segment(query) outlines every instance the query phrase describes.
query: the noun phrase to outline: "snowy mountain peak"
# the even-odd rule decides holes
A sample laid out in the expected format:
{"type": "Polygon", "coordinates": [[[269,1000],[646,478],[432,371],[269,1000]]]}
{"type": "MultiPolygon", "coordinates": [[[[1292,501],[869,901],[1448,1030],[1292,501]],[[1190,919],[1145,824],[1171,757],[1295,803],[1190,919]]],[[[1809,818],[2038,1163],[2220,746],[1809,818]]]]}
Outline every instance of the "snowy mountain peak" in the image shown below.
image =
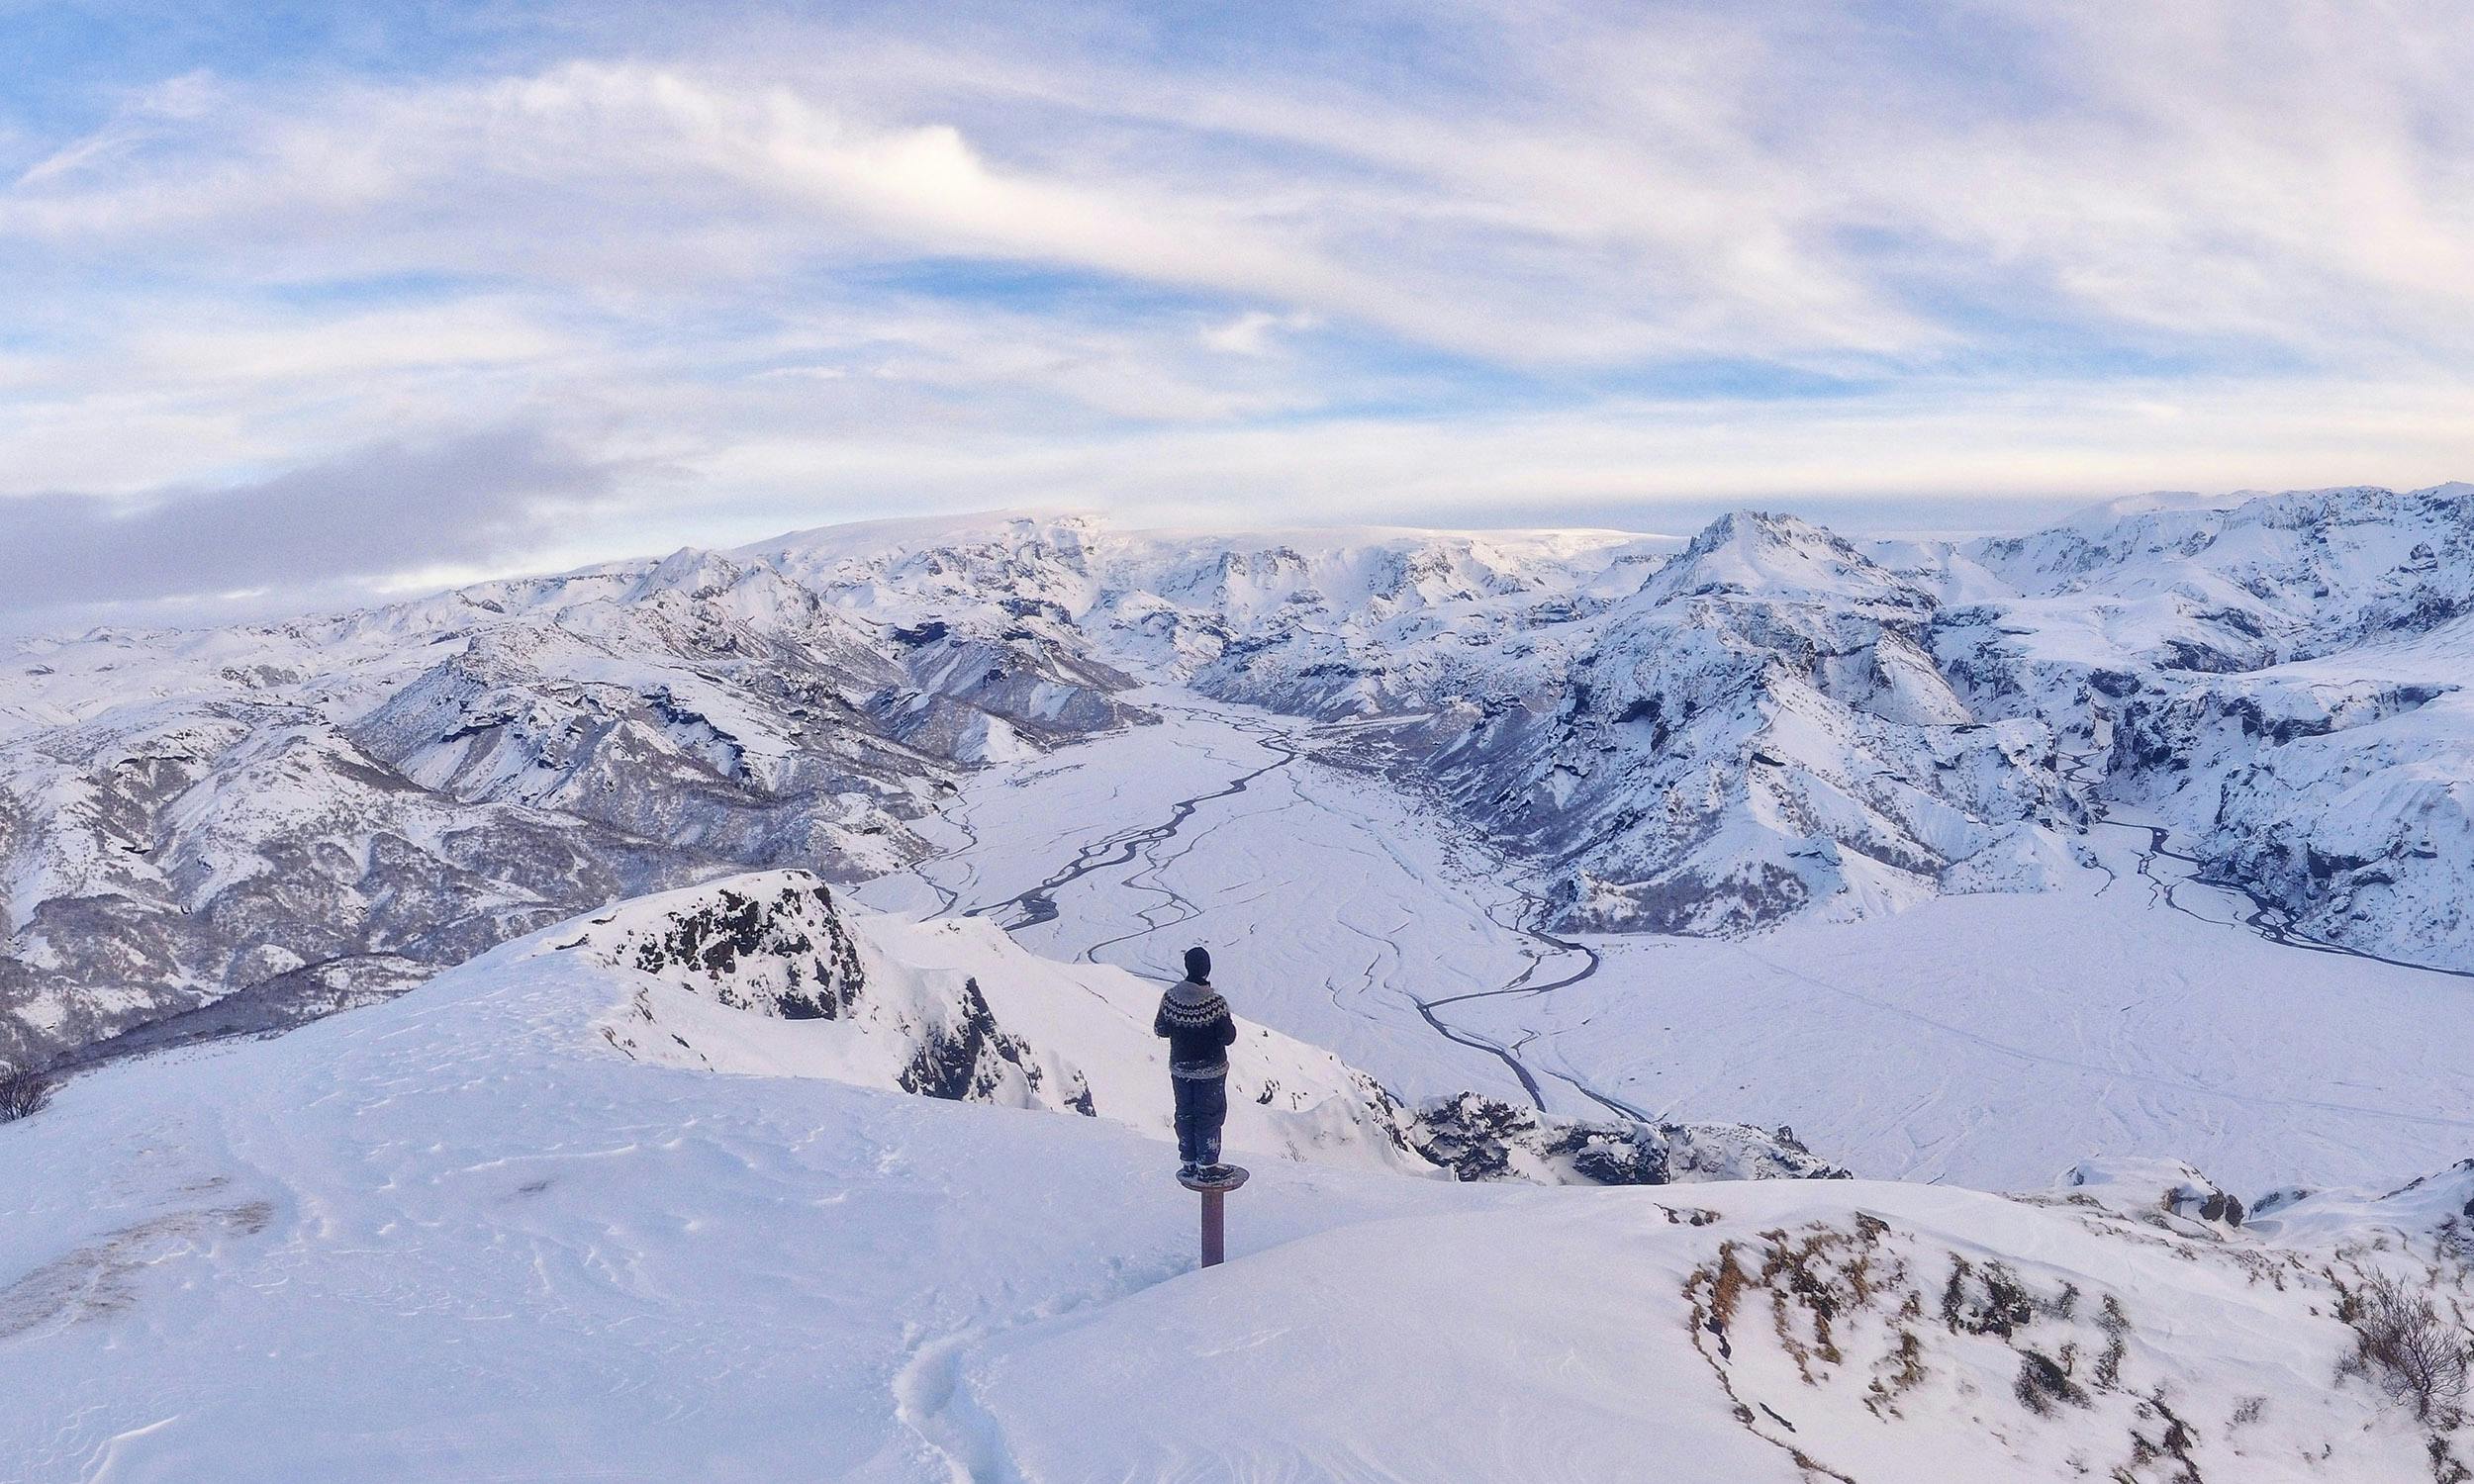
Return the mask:
{"type": "Polygon", "coordinates": [[[1694,536],[1685,549],[1652,578],[1646,591],[1661,602],[1714,595],[1922,610],[1931,606],[1930,597],[1881,567],[1838,534],[1795,516],[1746,510],[1722,515],[1694,536]]]}

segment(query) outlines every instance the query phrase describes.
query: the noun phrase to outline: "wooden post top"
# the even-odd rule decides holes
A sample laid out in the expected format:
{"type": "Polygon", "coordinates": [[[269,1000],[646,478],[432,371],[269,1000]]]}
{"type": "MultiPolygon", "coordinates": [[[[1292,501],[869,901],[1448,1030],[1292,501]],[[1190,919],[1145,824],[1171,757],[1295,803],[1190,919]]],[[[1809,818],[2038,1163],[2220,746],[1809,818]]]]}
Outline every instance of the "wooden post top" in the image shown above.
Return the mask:
{"type": "Polygon", "coordinates": [[[1229,1173],[1224,1177],[1213,1180],[1206,1180],[1199,1177],[1179,1176],[1179,1182],[1188,1189],[1205,1194],[1225,1193],[1241,1187],[1249,1177],[1249,1171],[1242,1167],[1228,1166],[1229,1173]]]}

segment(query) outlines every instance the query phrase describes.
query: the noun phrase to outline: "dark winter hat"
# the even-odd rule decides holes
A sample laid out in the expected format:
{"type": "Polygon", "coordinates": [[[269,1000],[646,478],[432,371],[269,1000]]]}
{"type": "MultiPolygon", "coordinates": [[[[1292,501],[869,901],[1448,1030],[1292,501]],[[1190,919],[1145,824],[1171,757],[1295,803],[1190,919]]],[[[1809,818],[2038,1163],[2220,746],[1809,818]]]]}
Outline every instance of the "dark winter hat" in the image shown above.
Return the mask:
{"type": "Polygon", "coordinates": [[[1204,948],[1197,946],[1189,949],[1185,956],[1186,973],[1189,979],[1194,982],[1207,982],[1211,968],[1211,958],[1204,948]]]}

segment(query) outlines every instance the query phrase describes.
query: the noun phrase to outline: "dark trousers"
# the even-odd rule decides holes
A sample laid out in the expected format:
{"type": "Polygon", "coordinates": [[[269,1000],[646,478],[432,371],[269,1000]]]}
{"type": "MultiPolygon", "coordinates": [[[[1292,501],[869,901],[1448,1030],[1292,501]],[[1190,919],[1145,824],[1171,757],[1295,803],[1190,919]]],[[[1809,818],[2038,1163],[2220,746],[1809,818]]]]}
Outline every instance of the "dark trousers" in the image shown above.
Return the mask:
{"type": "Polygon", "coordinates": [[[1181,1162],[1205,1165],[1219,1162],[1223,1128],[1227,1110],[1225,1074],[1206,1078],[1172,1077],[1175,1096],[1175,1123],[1181,1162]]]}

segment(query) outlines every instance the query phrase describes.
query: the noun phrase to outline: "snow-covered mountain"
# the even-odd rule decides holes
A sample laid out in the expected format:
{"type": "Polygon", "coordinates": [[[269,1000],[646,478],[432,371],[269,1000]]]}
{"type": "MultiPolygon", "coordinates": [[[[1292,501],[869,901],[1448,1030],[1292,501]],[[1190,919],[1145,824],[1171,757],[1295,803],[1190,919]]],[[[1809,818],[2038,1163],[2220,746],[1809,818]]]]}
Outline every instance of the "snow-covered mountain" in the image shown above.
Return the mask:
{"type": "Polygon", "coordinates": [[[1130,1018],[1152,993],[1115,969],[1039,964],[984,923],[913,923],[850,908],[814,877],[772,873],[620,905],[501,946],[402,997],[270,1039],[232,1041],[100,1067],[0,1132],[0,1475],[14,1480],[555,1477],[871,1480],[1209,1478],[1558,1481],[1663,1475],[1765,1484],[1922,1480],[2461,1480],[2474,1162],[2391,1191],[2277,1192],[2244,1202],[2171,1161],[2084,1163],[2024,1196],[1848,1179],[1725,1180],[1623,1190],[1457,1180],[1408,1157],[1362,1079],[1320,1051],[1265,1033],[1239,1059],[1275,1096],[1231,1099],[1256,1176],[1230,1204],[1231,1263],[1193,1272],[1193,1199],[1170,1180],[1156,1059],[1135,1065],[1130,1018]]]}
{"type": "Polygon", "coordinates": [[[263,1023],[387,992],[583,906],[754,866],[801,865],[841,881],[902,866],[922,851],[912,828],[967,767],[1144,718],[1111,698],[1126,678],[1033,638],[944,639],[880,629],[843,615],[776,572],[703,552],[556,578],[489,584],[421,603],[335,617],[191,633],[100,632],[18,644],[0,696],[0,1060],[36,1060],[193,1011],[218,1029],[239,1003],[263,1023]]]}
{"type": "Polygon", "coordinates": [[[2039,889],[2086,858],[2075,842],[2102,815],[2165,826],[2208,875],[2256,890],[2279,931],[2411,961],[2474,969],[2474,804],[2467,792],[2474,666],[2474,485],[2404,492],[2349,488],[2218,503],[2123,502],[2034,535],[1956,542],[1852,541],[1793,517],[1737,512],[1684,543],[1604,533],[1318,532],[1235,537],[1113,531],[1090,519],[993,518],[985,527],[899,523],[789,536],[749,552],[853,613],[999,631],[1010,624],[1219,698],[1355,725],[1329,747],[1435,796],[1537,873],[1561,927],[1729,933],[1799,912],[1868,914],[1939,892],[2039,889]]]}
{"type": "Polygon", "coordinates": [[[1147,720],[1136,680],[1326,722],[1304,745],[1445,809],[1531,884],[1541,928],[1735,935],[1794,915],[1875,915],[1945,892],[2042,890],[2089,862],[2088,830],[2134,826],[2255,897],[2263,931],[2412,962],[2474,970],[2474,486],[2111,506],[2037,534],[1961,542],[1853,541],[1791,516],[1734,513],[1685,541],[1598,532],[1328,531],[1240,535],[1117,530],[1092,518],[1009,515],[856,525],[463,592],[347,616],[194,633],[120,633],[19,643],[0,664],[0,1058],[38,1061],[133,1032],[141,1045],[369,1001],[509,937],[599,902],[756,867],[800,866],[845,881],[906,866],[960,774],[1147,720]]]}
{"type": "Polygon", "coordinates": [[[756,551],[852,611],[904,617],[976,611],[982,628],[1023,610],[1131,670],[1173,678],[1212,696],[1334,721],[1380,721],[1350,736],[1350,749],[1406,785],[1435,792],[1497,844],[1543,870],[1560,926],[1689,932],[1737,931],[1812,905],[1860,912],[1930,894],[1961,861],[1965,887],[2041,885],[2084,812],[2056,768],[2049,731],[2031,719],[1978,723],[1927,654],[1938,600],[1832,533],[1790,517],[1742,513],[1718,521],[1687,544],[1587,532],[1473,535],[1380,532],[1218,539],[1108,531],[1090,521],[1017,518],[964,538],[882,529],[792,537],[756,551]]]}
{"type": "Polygon", "coordinates": [[[1991,706],[2029,708],[2059,727],[2082,715],[2084,740],[2106,748],[2100,791],[2139,815],[2170,826],[2211,876],[2249,888],[2276,922],[2309,937],[2419,962],[2470,969],[2474,961],[2474,485],[2453,484],[2409,493],[2351,488],[2255,498],[2228,509],[2101,512],[2037,536],[1975,542],[1959,557],[2017,594],[1974,630],[1946,634],[1945,662],[1977,678],[1991,706]]]}

